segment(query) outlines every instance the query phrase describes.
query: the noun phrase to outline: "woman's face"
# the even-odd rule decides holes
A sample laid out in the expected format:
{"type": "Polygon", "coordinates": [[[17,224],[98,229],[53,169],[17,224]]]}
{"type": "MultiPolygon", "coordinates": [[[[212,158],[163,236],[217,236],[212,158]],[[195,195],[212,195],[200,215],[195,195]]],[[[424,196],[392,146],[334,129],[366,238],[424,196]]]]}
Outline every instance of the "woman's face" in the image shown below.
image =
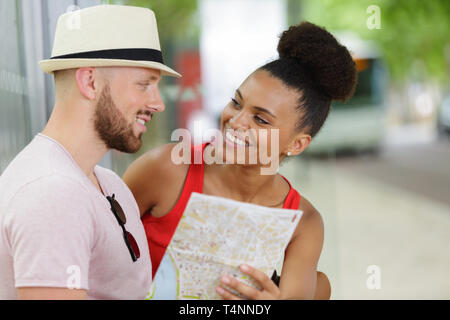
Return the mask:
{"type": "Polygon", "coordinates": [[[257,70],[247,78],[237,90],[227,106],[223,110],[221,118],[221,130],[223,135],[224,161],[228,161],[234,152],[236,159],[236,153],[245,153],[245,164],[256,164],[251,161],[256,154],[257,164],[267,165],[267,158],[280,162],[281,157],[292,149],[291,146],[298,134],[295,129],[300,115],[296,109],[299,99],[299,94],[296,90],[288,88],[277,78],[270,75],[267,71],[257,70]]]}

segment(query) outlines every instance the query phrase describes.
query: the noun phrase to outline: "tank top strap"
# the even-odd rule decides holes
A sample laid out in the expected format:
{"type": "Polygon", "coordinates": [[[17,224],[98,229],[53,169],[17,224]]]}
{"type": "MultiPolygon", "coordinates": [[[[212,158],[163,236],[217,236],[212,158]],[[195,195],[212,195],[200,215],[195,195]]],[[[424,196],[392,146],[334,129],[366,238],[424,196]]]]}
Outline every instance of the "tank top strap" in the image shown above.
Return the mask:
{"type": "Polygon", "coordinates": [[[181,212],[185,210],[184,209],[189,199],[192,192],[202,193],[203,191],[204,170],[203,151],[207,144],[197,145],[198,146],[191,145],[191,161],[186,177],[183,189],[179,199],[176,205],[176,207],[184,208],[181,212]]]}
{"type": "Polygon", "coordinates": [[[190,198],[192,192],[202,193],[203,187],[204,168],[203,155],[203,151],[207,144],[202,145],[191,146],[191,160],[182,190],[178,200],[173,208],[166,215],[157,218],[151,215],[145,215],[142,219],[148,242],[152,264],[152,277],[154,277],[167,248],[185,209],[190,198]]]}
{"type": "Polygon", "coordinates": [[[183,192],[187,192],[189,195],[193,192],[202,193],[203,189],[204,171],[205,165],[203,158],[203,152],[207,144],[204,144],[195,146],[191,146],[191,161],[185,183],[185,187],[188,190],[183,190],[183,192]]]}
{"type": "Polygon", "coordinates": [[[285,209],[291,209],[298,210],[301,198],[301,197],[298,191],[292,187],[291,183],[282,175],[281,175],[288,184],[290,188],[290,190],[285,200],[283,207],[285,209]]]}

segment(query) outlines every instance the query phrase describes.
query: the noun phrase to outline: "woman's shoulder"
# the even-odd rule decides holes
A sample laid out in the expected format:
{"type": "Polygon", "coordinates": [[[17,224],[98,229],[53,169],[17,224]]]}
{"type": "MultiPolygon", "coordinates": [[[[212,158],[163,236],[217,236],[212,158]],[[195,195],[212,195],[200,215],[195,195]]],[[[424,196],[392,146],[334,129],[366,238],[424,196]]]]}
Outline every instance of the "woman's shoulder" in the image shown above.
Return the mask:
{"type": "Polygon", "coordinates": [[[150,150],[145,153],[136,160],[133,164],[142,165],[151,165],[158,168],[165,167],[171,167],[175,168],[182,167],[188,165],[188,163],[184,163],[177,160],[179,156],[178,154],[172,154],[176,151],[174,150],[178,143],[168,143],[170,144],[165,144],[150,150]]]}
{"type": "Polygon", "coordinates": [[[303,210],[303,214],[297,229],[298,230],[309,229],[311,232],[313,228],[317,231],[323,231],[324,227],[322,215],[320,213],[306,197],[302,196],[300,202],[299,206],[299,210],[303,210]]]}
{"type": "Polygon", "coordinates": [[[141,183],[144,185],[149,183],[156,184],[161,181],[158,180],[167,181],[185,173],[189,166],[189,163],[177,163],[173,158],[172,152],[177,144],[175,143],[163,145],[148,151],[133,162],[126,171],[123,177],[124,181],[127,182],[133,181],[141,183]]]}
{"type": "Polygon", "coordinates": [[[150,150],[143,154],[140,158],[142,158],[142,161],[149,163],[150,161],[153,165],[156,162],[162,165],[171,165],[171,164],[175,165],[174,161],[170,161],[172,157],[172,152],[174,149],[178,144],[179,143],[168,143],[170,144],[165,144],[150,150]]]}
{"type": "Polygon", "coordinates": [[[178,196],[190,164],[184,163],[176,164],[172,157],[172,152],[177,144],[172,143],[160,146],[145,153],[131,164],[123,176],[123,179],[133,194],[137,202],[142,215],[158,206],[158,208],[163,204],[171,203],[177,199],[171,198],[178,196]]]}
{"type": "Polygon", "coordinates": [[[314,215],[320,215],[319,211],[315,208],[311,202],[304,196],[301,196],[301,200],[299,206],[299,210],[301,210],[305,213],[303,214],[314,215]]]}

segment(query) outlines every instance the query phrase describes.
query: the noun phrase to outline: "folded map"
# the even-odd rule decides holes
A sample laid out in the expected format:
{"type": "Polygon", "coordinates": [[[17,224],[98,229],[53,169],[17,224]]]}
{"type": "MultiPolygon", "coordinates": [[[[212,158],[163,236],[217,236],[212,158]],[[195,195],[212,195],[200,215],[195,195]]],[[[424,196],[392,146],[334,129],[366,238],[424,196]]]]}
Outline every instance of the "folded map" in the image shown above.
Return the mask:
{"type": "Polygon", "coordinates": [[[299,222],[303,212],[298,210],[271,208],[193,192],[155,277],[153,286],[147,298],[152,299],[221,299],[214,289],[220,285],[220,279],[224,274],[228,274],[256,288],[260,288],[258,283],[241,272],[238,267],[244,263],[260,270],[271,277],[283,255],[295,229],[299,222]]]}

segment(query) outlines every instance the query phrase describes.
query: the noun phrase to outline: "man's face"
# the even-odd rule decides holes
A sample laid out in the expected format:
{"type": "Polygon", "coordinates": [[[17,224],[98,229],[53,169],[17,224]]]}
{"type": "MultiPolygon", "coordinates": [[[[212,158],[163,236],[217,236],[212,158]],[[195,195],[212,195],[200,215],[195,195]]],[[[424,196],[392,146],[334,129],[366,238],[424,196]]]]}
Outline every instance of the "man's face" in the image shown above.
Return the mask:
{"type": "Polygon", "coordinates": [[[108,68],[104,70],[105,80],[105,84],[95,109],[94,120],[95,129],[108,148],[128,153],[133,153],[138,151],[142,144],[141,138],[143,134],[147,129],[145,124],[150,121],[154,112],[160,112],[164,111],[164,104],[160,96],[158,85],[161,78],[161,73],[159,70],[142,68],[131,68],[108,68]]]}

